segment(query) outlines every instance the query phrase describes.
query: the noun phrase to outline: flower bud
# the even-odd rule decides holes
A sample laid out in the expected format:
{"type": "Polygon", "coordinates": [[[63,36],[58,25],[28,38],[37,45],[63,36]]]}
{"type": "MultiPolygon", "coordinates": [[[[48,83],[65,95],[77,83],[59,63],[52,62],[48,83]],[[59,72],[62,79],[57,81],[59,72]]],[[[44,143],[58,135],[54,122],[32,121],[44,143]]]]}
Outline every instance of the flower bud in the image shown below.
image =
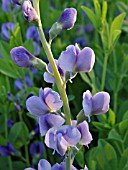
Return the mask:
{"type": "Polygon", "coordinates": [[[33,8],[31,2],[29,1],[24,1],[23,6],[23,14],[25,19],[29,22],[36,21],[38,18],[38,16],[35,9],[33,8]]]}
{"type": "Polygon", "coordinates": [[[61,26],[62,24],[62,29],[64,30],[68,30],[73,29],[71,28],[75,25],[74,24],[76,21],[77,12],[75,8],[66,8],[63,12],[59,19],[58,18],[58,22],[61,26]]]}
{"type": "Polygon", "coordinates": [[[13,48],[10,52],[12,57],[13,62],[14,61],[17,66],[25,68],[29,68],[33,66],[33,63],[32,63],[35,58],[32,54],[23,47],[21,46],[13,48]]]}

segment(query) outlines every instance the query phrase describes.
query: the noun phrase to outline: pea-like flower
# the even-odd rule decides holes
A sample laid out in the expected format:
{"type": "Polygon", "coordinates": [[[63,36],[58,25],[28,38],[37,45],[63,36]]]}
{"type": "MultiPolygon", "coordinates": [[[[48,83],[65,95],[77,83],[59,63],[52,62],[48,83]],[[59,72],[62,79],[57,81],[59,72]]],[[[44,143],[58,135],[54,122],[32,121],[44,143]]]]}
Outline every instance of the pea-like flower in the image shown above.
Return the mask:
{"type": "Polygon", "coordinates": [[[34,54],[35,56],[39,55],[40,51],[40,48],[38,44],[39,38],[40,40],[39,35],[37,29],[35,26],[31,26],[27,29],[26,34],[26,38],[28,39],[32,39],[34,42],[34,54]]]}
{"type": "Polygon", "coordinates": [[[88,123],[85,121],[84,121],[77,126],[79,127],[77,127],[81,134],[81,138],[79,144],[83,145],[88,146],[88,144],[90,144],[93,139],[92,140],[92,136],[90,132],[89,131],[88,123]]]}
{"type": "Polygon", "coordinates": [[[16,65],[20,67],[27,68],[33,67],[33,61],[35,58],[28,50],[21,46],[13,48],[10,52],[13,60],[16,65]]]}
{"type": "MultiPolygon", "coordinates": [[[[50,74],[49,76],[49,73],[45,72],[44,75],[44,80],[49,83],[53,83],[54,85],[55,81],[54,76],[53,78],[50,74]]],[[[63,70],[59,67],[58,62],[59,61],[55,59],[55,63],[60,74],[63,79],[64,79],[65,74],[63,70]]],[[[48,65],[48,71],[51,73],[53,73],[50,63],[48,65]]]]}
{"type": "MultiPolygon", "coordinates": [[[[65,162],[61,162],[59,165],[58,163],[54,164],[51,168],[51,165],[47,160],[43,159],[41,159],[38,164],[38,170],[65,170],[66,168],[66,163],[65,162]]],[[[71,170],[77,170],[72,164],[71,166],[71,170]]],[[[27,168],[24,170],[36,170],[32,168],[31,168],[27,168]]]]}
{"type": "Polygon", "coordinates": [[[30,146],[29,151],[32,157],[33,156],[37,156],[35,155],[41,156],[43,154],[44,150],[44,146],[42,142],[33,142],[30,146]]]}
{"type": "Polygon", "coordinates": [[[83,101],[82,103],[85,115],[88,117],[88,121],[90,122],[90,114],[95,115],[97,115],[102,114],[107,112],[109,108],[110,99],[110,95],[106,92],[102,92],[96,93],[92,98],[92,96],[89,90],[88,89],[85,93],[84,91],[83,97],[83,101]]]}
{"type": "Polygon", "coordinates": [[[16,25],[14,23],[10,22],[6,23],[3,23],[2,26],[1,30],[2,32],[2,38],[5,40],[10,40],[10,31],[14,32],[14,31],[16,27],[16,25]]]}
{"type": "Polygon", "coordinates": [[[46,132],[45,140],[45,144],[50,148],[54,149],[54,151],[58,151],[56,152],[62,156],[64,156],[67,150],[68,146],[70,146],[75,147],[76,145],[79,141],[81,137],[81,135],[78,129],[68,125],[63,125],[63,126],[56,128],[54,127],[48,130],[47,134],[46,132]]]}
{"type": "Polygon", "coordinates": [[[60,115],[50,114],[45,114],[47,115],[40,116],[38,119],[40,130],[41,136],[45,136],[45,135],[50,128],[55,127],[60,127],[65,121],[60,115]]]}
{"type": "Polygon", "coordinates": [[[90,72],[92,69],[94,65],[95,60],[95,56],[94,52],[91,48],[87,47],[86,47],[83,49],[81,51],[76,43],[74,47],[74,45],[69,45],[66,49],[66,51],[63,51],[60,56],[58,60],[58,63],[61,69],[65,70],[63,71],[76,72],[90,72]]]}
{"type": "Polygon", "coordinates": [[[35,9],[32,7],[32,3],[29,1],[24,1],[23,6],[23,14],[25,19],[29,22],[36,21],[38,18],[38,16],[35,9]]]}
{"type": "Polygon", "coordinates": [[[6,146],[4,146],[0,145],[0,153],[3,157],[4,156],[14,155],[16,151],[15,150],[13,146],[9,141],[6,146]]]}
{"type": "Polygon", "coordinates": [[[73,29],[71,28],[75,25],[74,24],[76,21],[77,12],[75,8],[66,8],[61,15],[57,22],[61,25],[63,30],[68,30],[73,29]]]}
{"type": "Polygon", "coordinates": [[[41,87],[39,93],[39,97],[35,96],[33,96],[27,99],[26,104],[27,110],[33,115],[39,117],[37,116],[41,116],[50,112],[55,112],[57,111],[62,107],[63,103],[60,99],[60,97],[58,93],[54,91],[50,88],[44,88],[44,91],[41,87]]]}

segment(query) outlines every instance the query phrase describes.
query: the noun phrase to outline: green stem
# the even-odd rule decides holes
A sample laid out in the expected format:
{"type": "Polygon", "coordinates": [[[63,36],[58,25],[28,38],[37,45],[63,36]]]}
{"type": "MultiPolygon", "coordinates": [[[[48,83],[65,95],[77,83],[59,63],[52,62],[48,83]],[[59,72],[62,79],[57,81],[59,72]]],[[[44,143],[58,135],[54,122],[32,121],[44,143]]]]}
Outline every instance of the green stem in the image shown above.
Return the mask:
{"type": "Polygon", "coordinates": [[[42,27],[42,25],[40,17],[39,4],[39,0],[38,1],[36,0],[37,1],[34,0],[34,7],[37,12],[38,16],[39,16],[38,23],[38,31],[40,36],[41,42],[42,44],[48,59],[52,69],[56,83],[60,93],[61,98],[63,102],[64,111],[65,115],[65,119],[67,124],[71,125],[71,118],[69,105],[67,96],[66,91],[65,93],[66,87],[64,85],[58,70],[56,65],[55,62],[50,46],[47,41],[44,34],[42,27]]]}
{"type": "Polygon", "coordinates": [[[28,148],[28,144],[25,144],[25,155],[26,161],[28,168],[30,166],[29,159],[28,148]]]}
{"type": "Polygon", "coordinates": [[[67,154],[66,157],[66,170],[70,170],[72,162],[71,161],[71,150],[69,149],[67,154]]]}
{"type": "Polygon", "coordinates": [[[101,90],[104,90],[105,82],[106,76],[107,64],[108,58],[108,54],[106,52],[105,55],[103,67],[102,77],[101,84],[101,90]]]}
{"type": "Polygon", "coordinates": [[[11,157],[12,156],[8,156],[9,168],[9,170],[13,170],[11,157]]]}

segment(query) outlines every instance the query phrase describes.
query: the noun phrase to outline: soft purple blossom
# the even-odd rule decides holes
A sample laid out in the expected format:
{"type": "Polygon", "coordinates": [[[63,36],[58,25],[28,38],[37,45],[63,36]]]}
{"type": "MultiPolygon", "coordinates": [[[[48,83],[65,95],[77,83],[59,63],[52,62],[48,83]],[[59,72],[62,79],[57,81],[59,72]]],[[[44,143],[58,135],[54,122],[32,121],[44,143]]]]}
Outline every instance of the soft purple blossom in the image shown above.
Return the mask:
{"type": "Polygon", "coordinates": [[[32,3],[29,1],[24,1],[23,6],[23,14],[25,19],[29,22],[36,21],[38,18],[38,16],[35,9],[32,7],[32,3]]]}
{"type": "Polygon", "coordinates": [[[45,114],[47,115],[40,116],[38,120],[40,129],[41,136],[45,136],[45,135],[50,128],[54,127],[58,127],[62,125],[65,121],[61,116],[53,114],[45,114]]]}
{"type": "Polygon", "coordinates": [[[90,72],[92,69],[94,65],[95,60],[95,56],[94,52],[91,48],[87,47],[86,47],[82,50],[81,51],[76,43],[75,47],[74,45],[69,45],[66,49],[66,51],[63,51],[60,56],[58,60],[58,63],[62,70],[63,69],[65,71],[74,72],[72,71],[79,72],[90,72]]]}
{"type": "Polygon", "coordinates": [[[34,135],[38,135],[40,132],[39,128],[39,124],[36,124],[34,128],[34,135]]]}
{"type": "MultiPolygon", "coordinates": [[[[63,162],[59,164],[57,162],[56,164],[52,166],[51,170],[66,170],[66,164],[67,163],[63,162]]],[[[71,164],[71,169],[69,170],[78,170],[72,165],[71,164]]]]}
{"type": "Polygon", "coordinates": [[[8,128],[11,129],[14,124],[14,121],[10,119],[9,119],[7,123],[8,124],[8,128]]]}
{"type": "Polygon", "coordinates": [[[14,32],[14,31],[16,27],[16,25],[14,23],[10,22],[6,23],[3,23],[1,29],[2,34],[2,38],[5,40],[10,40],[10,31],[14,32]]]}
{"type": "MultiPolygon", "coordinates": [[[[54,85],[55,81],[54,77],[53,77],[46,72],[44,74],[44,80],[49,83],[53,83],[54,85]]],[[[64,79],[64,75],[65,75],[64,71],[60,68],[58,64],[58,60],[55,59],[55,63],[60,74],[63,79],[64,79]]],[[[53,74],[52,69],[49,62],[48,66],[48,70],[51,74],[52,72],[53,74]]]]}
{"type": "Polygon", "coordinates": [[[31,156],[37,156],[35,155],[41,156],[43,154],[44,150],[44,146],[42,142],[33,142],[30,146],[29,153],[30,151],[31,156]]]}
{"type": "Polygon", "coordinates": [[[81,138],[79,144],[83,145],[88,146],[88,144],[90,144],[93,139],[92,140],[92,136],[90,132],[89,131],[88,123],[85,121],[81,123],[77,126],[79,127],[77,127],[81,134],[81,138]]]}
{"type": "Polygon", "coordinates": [[[86,24],[84,28],[87,33],[89,33],[93,31],[94,29],[92,24],[91,23],[87,23],[89,24],[86,24]]]}
{"type": "Polygon", "coordinates": [[[10,52],[12,57],[12,59],[17,66],[25,68],[29,68],[33,67],[33,63],[32,63],[35,58],[28,50],[21,46],[13,48],[10,52]]]}
{"type": "Polygon", "coordinates": [[[27,86],[27,87],[31,88],[33,84],[32,81],[32,79],[27,75],[29,74],[25,74],[25,82],[27,86]]]}
{"type": "Polygon", "coordinates": [[[89,90],[88,89],[85,93],[84,91],[83,98],[83,103],[82,103],[85,114],[88,118],[89,122],[90,120],[90,115],[92,112],[92,115],[97,115],[102,114],[107,112],[109,108],[110,99],[110,95],[106,92],[102,92],[96,93],[92,98],[92,96],[89,90]]]}
{"type": "Polygon", "coordinates": [[[18,9],[19,8],[18,5],[16,5],[12,4],[14,3],[12,2],[17,0],[2,0],[2,9],[6,12],[10,12],[10,8],[11,10],[10,6],[12,5],[14,5],[14,6],[14,10],[18,9]]]}
{"type": "Polygon", "coordinates": [[[34,41],[34,55],[37,56],[38,56],[40,52],[40,48],[38,44],[38,42],[34,41]]]}
{"type": "Polygon", "coordinates": [[[88,170],[88,168],[85,164],[84,170],[88,170]]]}
{"type": "Polygon", "coordinates": [[[8,146],[2,146],[1,144],[0,149],[0,153],[2,156],[6,156],[13,155],[15,154],[15,150],[12,144],[8,142],[7,145],[8,146]]]}
{"type": "Polygon", "coordinates": [[[28,39],[32,39],[34,41],[39,41],[40,39],[36,26],[29,26],[26,32],[26,38],[28,39]]]}
{"type": "Polygon", "coordinates": [[[37,116],[41,116],[47,113],[51,112],[55,112],[57,111],[62,107],[63,103],[60,99],[60,97],[58,93],[54,91],[50,88],[44,88],[44,91],[41,87],[39,93],[39,97],[35,96],[33,96],[27,99],[26,104],[27,109],[32,115],[37,116]]]}
{"type": "Polygon", "coordinates": [[[68,30],[72,29],[72,28],[74,25],[76,21],[77,12],[75,8],[66,8],[63,12],[58,20],[58,22],[62,27],[63,30],[68,30]]]}
{"type": "Polygon", "coordinates": [[[54,151],[58,151],[56,152],[62,156],[64,156],[66,151],[67,151],[68,146],[70,146],[75,147],[76,145],[79,141],[81,137],[81,135],[78,129],[68,125],[63,125],[63,126],[56,128],[54,127],[48,130],[47,134],[46,132],[45,140],[45,144],[50,148],[54,149],[54,151]]]}
{"type": "Polygon", "coordinates": [[[24,89],[24,85],[21,79],[16,79],[14,82],[14,88],[18,91],[23,90],[24,89]]]}
{"type": "Polygon", "coordinates": [[[83,37],[79,37],[75,39],[74,43],[76,43],[80,45],[82,47],[83,47],[87,45],[86,39],[83,37]]]}

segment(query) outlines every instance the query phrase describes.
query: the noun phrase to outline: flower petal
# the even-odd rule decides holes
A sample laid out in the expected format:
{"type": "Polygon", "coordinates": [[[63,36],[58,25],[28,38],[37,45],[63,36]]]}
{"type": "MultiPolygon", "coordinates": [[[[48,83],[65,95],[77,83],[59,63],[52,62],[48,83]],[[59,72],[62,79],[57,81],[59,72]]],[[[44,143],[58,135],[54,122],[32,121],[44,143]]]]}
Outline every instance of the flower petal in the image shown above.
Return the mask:
{"type": "Polygon", "coordinates": [[[44,74],[44,81],[48,82],[46,83],[50,83],[54,84],[55,83],[55,79],[46,72],[44,74]]]}
{"type": "Polygon", "coordinates": [[[51,110],[52,111],[56,112],[58,110],[62,107],[63,103],[60,99],[60,97],[58,93],[54,91],[50,88],[44,88],[44,94],[45,102],[47,105],[51,110]]]}
{"type": "Polygon", "coordinates": [[[56,135],[57,128],[53,127],[54,128],[50,128],[47,132],[45,136],[45,143],[47,147],[54,149],[56,148],[55,137],[55,133],[56,135]]]}
{"type": "Polygon", "coordinates": [[[88,117],[88,121],[90,122],[90,114],[92,110],[92,96],[89,90],[87,90],[87,91],[83,93],[83,102],[82,103],[85,115],[88,117]]]}
{"type": "Polygon", "coordinates": [[[51,170],[51,165],[47,160],[43,159],[41,159],[38,164],[38,170],[51,170]]]}
{"type": "Polygon", "coordinates": [[[88,123],[85,121],[81,123],[78,125],[78,130],[80,131],[81,135],[80,144],[83,145],[88,146],[88,143],[89,145],[92,140],[93,140],[92,137],[91,133],[89,131],[88,123]]]}
{"type": "Polygon", "coordinates": [[[79,72],[90,72],[92,69],[94,65],[95,59],[95,55],[92,49],[88,47],[86,47],[79,53],[76,63],[76,71],[79,72]]]}
{"type": "Polygon", "coordinates": [[[107,112],[109,108],[110,99],[110,95],[106,92],[100,92],[96,94],[92,97],[92,106],[93,110],[92,108],[92,114],[98,114],[96,115],[101,114],[102,114],[107,112]]]}
{"type": "Polygon", "coordinates": [[[63,51],[60,56],[58,60],[58,63],[61,69],[65,71],[71,71],[72,72],[74,66],[76,61],[76,50],[74,45],[69,45],[66,49],[66,51],[63,51]]]}
{"type": "Polygon", "coordinates": [[[33,115],[36,116],[40,116],[45,114],[49,112],[48,108],[41,98],[36,96],[31,96],[33,97],[28,98],[26,102],[26,106],[28,111],[33,115]]]}
{"type": "Polygon", "coordinates": [[[41,136],[45,136],[46,132],[51,128],[54,127],[58,127],[62,125],[65,121],[61,116],[53,114],[47,114],[43,116],[40,116],[39,119],[39,123],[41,136]]]}

